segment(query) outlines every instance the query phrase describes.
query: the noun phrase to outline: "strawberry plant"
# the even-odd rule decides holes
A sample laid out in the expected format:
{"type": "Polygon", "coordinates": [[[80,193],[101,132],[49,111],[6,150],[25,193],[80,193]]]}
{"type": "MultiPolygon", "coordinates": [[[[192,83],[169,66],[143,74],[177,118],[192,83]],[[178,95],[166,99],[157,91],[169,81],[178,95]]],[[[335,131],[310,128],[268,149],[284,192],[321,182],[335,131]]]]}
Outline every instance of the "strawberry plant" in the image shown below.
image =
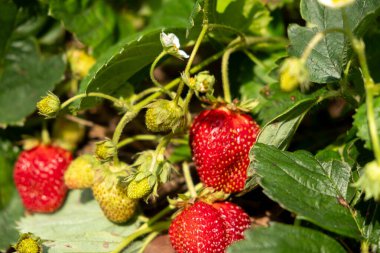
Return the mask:
{"type": "Polygon", "coordinates": [[[0,252],[105,252],[122,253],[142,252],[183,253],[228,252],[380,252],[380,97],[378,61],[380,56],[377,41],[380,37],[380,0],[182,0],[141,1],[59,0],[0,0],[0,252]]]}

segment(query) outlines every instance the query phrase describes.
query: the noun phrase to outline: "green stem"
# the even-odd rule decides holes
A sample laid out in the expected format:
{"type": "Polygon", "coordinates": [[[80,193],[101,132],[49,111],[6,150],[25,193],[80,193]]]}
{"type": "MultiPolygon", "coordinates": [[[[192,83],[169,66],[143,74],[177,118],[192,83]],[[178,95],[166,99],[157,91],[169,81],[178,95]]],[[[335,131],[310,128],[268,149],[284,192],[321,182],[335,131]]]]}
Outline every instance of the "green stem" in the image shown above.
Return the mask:
{"type": "Polygon", "coordinates": [[[190,196],[193,198],[197,197],[197,193],[195,189],[193,181],[191,175],[189,166],[187,162],[184,162],[183,165],[183,170],[186,183],[187,186],[190,193],[190,196]]]}
{"type": "Polygon", "coordinates": [[[344,23],[344,27],[346,32],[347,33],[353,48],[358,57],[363,77],[366,96],[367,117],[369,129],[370,136],[373,148],[376,161],[380,167],[380,145],[379,138],[377,132],[376,117],[374,109],[374,101],[373,103],[374,95],[374,89],[375,85],[373,80],[370,74],[365,52],[365,45],[362,39],[356,39],[348,25],[348,19],[344,9],[342,9],[342,14],[344,23]]]}
{"type": "MultiPolygon", "coordinates": [[[[193,49],[191,54],[184,71],[185,76],[190,76],[190,69],[199,48],[203,39],[206,34],[208,29],[208,25],[206,24],[204,24],[196,42],[193,49]]],[[[184,86],[185,85],[183,81],[181,81],[178,87],[176,97],[174,98],[174,102],[177,104],[183,90],[184,86]]]]}
{"type": "Polygon", "coordinates": [[[185,118],[188,112],[188,106],[194,93],[194,90],[190,89],[187,94],[184,102],[184,112],[185,118]]]}
{"type": "Polygon", "coordinates": [[[117,104],[120,103],[120,100],[114,97],[103,93],[97,92],[89,92],[91,93],[86,93],[75,95],[77,96],[72,97],[64,102],[63,104],[62,102],[60,109],[62,109],[64,108],[74,101],[85,97],[97,97],[107,99],[117,104]]]}
{"type": "MultiPolygon", "coordinates": [[[[191,74],[195,73],[201,70],[208,65],[217,60],[223,55],[224,51],[221,51],[217,53],[208,58],[201,63],[196,66],[193,67],[190,71],[191,74]]],[[[161,92],[157,92],[144,99],[134,106],[136,110],[140,110],[152,101],[157,98],[161,95],[161,92]]],[[[179,77],[166,84],[164,87],[165,90],[169,90],[173,88],[181,82],[182,79],[183,78],[179,77]]]]}
{"type": "Polygon", "coordinates": [[[139,253],[144,253],[144,252],[146,248],[152,240],[153,241],[159,234],[159,232],[152,232],[151,234],[144,239],[144,242],[142,246],[138,252],[139,253]]]}
{"type": "Polygon", "coordinates": [[[154,70],[157,64],[163,57],[167,55],[166,51],[162,51],[156,58],[152,64],[150,70],[150,77],[153,83],[158,87],[163,88],[163,87],[156,79],[154,75],[154,70]]]}
{"type": "Polygon", "coordinates": [[[139,93],[134,96],[133,99],[134,102],[139,100],[152,93],[158,92],[163,90],[162,89],[162,88],[157,87],[154,87],[146,89],[139,93]]]}
{"type": "Polygon", "coordinates": [[[301,57],[301,60],[304,64],[311,53],[312,51],[320,41],[324,38],[325,34],[326,33],[320,32],[316,34],[315,35],[309,42],[301,57]]]}
{"type": "Polygon", "coordinates": [[[138,141],[154,141],[158,139],[159,138],[155,135],[135,135],[137,136],[130,137],[125,139],[121,141],[117,144],[117,148],[120,148],[133,142],[138,141]]]}
{"type": "Polygon", "coordinates": [[[294,222],[294,226],[300,227],[301,225],[302,219],[301,219],[297,216],[296,215],[294,222]]]}
{"type": "Polygon", "coordinates": [[[243,50],[244,52],[252,61],[253,62],[257,65],[263,68],[267,68],[267,66],[253,54],[249,51],[245,49],[243,50]]]}
{"type": "Polygon", "coordinates": [[[217,29],[221,29],[229,31],[233,33],[234,33],[239,36],[241,41],[243,42],[245,41],[245,37],[244,33],[243,33],[236,29],[232,27],[220,24],[208,24],[209,28],[212,29],[216,28],[217,29]]]}
{"type": "Polygon", "coordinates": [[[46,120],[43,120],[42,125],[42,129],[41,136],[42,142],[44,145],[48,145],[51,141],[50,136],[48,129],[46,120]]]}
{"type": "Polygon", "coordinates": [[[369,253],[369,246],[367,241],[362,241],[361,244],[361,253],[369,253]]]}
{"type": "Polygon", "coordinates": [[[329,33],[335,33],[337,32],[342,33],[345,35],[349,36],[349,34],[346,30],[338,28],[334,28],[332,29],[328,29],[321,32],[319,32],[316,34],[314,36],[309,42],[301,57],[301,60],[305,63],[307,59],[310,55],[312,51],[325,36],[329,33]]]}
{"type": "Polygon", "coordinates": [[[170,206],[167,206],[153,217],[149,219],[149,221],[141,227],[143,227],[145,225],[147,227],[151,226],[153,224],[160,219],[173,210],[174,208],[170,206]]]}
{"type": "Polygon", "coordinates": [[[142,229],[140,229],[122,240],[122,242],[118,245],[116,249],[115,249],[110,253],[118,253],[122,252],[124,248],[125,248],[136,239],[141,236],[151,232],[157,232],[168,229],[169,225],[170,227],[170,222],[161,222],[152,226],[142,229]]]}
{"type": "Polygon", "coordinates": [[[223,54],[221,66],[222,82],[223,90],[224,94],[224,98],[227,103],[231,103],[232,101],[232,99],[230,91],[230,85],[228,71],[228,66],[230,55],[241,45],[237,44],[236,45],[226,50],[224,54],[223,54]]]}
{"type": "MultiPolygon", "coordinates": [[[[116,127],[114,132],[112,140],[114,144],[114,145],[118,145],[122,132],[126,124],[130,122],[131,120],[135,118],[138,112],[139,111],[127,111],[123,116],[116,127]]],[[[114,157],[113,156],[115,165],[117,165],[119,161],[118,162],[118,157],[117,152],[115,152],[114,157]]]]}

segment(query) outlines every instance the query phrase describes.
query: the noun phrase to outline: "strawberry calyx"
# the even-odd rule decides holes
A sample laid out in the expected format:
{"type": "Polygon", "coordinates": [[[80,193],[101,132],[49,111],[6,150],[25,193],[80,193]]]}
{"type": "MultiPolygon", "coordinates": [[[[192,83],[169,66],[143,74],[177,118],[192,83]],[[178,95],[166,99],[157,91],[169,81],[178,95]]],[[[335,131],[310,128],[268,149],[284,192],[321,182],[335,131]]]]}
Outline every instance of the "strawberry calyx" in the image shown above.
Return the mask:
{"type": "Polygon", "coordinates": [[[234,99],[231,103],[227,103],[224,99],[220,97],[216,98],[213,97],[212,99],[203,99],[202,102],[207,104],[210,105],[205,108],[209,107],[209,109],[216,109],[225,108],[233,112],[238,113],[247,113],[251,112],[254,108],[258,106],[259,102],[257,99],[250,99],[242,100],[234,99]]]}
{"type": "Polygon", "coordinates": [[[188,208],[195,204],[195,203],[200,201],[205,203],[211,205],[216,202],[218,202],[225,201],[230,195],[225,193],[221,191],[217,191],[212,188],[208,187],[201,189],[200,192],[197,197],[190,197],[185,194],[178,194],[178,197],[175,199],[167,198],[170,206],[171,206],[178,209],[173,215],[173,217],[175,217],[183,211],[183,210],[188,208]]]}
{"type": "Polygon", "coordinates": [[[121,162],[120,162],[116,165],[110,162],[108,163],[104,163],[98,166],[95,170],[94,183],[98,184],[104,182],[106,186],[107,190],[119,184],[123,183],[123,179],[127,177],[129,175],[130,171],[130,166],[125,163],[121,162]]]}

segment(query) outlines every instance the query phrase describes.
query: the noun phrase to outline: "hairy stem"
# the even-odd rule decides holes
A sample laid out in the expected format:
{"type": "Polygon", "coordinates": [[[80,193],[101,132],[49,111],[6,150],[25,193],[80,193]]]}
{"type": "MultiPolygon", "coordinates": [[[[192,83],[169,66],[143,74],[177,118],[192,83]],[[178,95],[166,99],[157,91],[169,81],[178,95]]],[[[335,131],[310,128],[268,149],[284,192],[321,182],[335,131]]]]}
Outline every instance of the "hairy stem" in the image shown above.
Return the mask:
{"type": "Polygon", "coordinates": [[[50,136],[47,125],[47,121],[45,120],[43,120],[42,123],[42,129],[41,136],[42,142],[44,145],[48,145],[51,141],[50,136]]]}
{"type": "Polygon", "coordinates": [[[111,252],[112,253],[118,253],[122,252],[124,248],[125,248],[131,243],[139,237],[148,233],[153,232],[157,232],[168,229],[169,225],[170,227],[170,222],[161,222],[154,225],[150,226],[149,226],[145,228],[137,230],[137,231],[123,239],[121,243],[117,246],[118,247],[111,252]]]}
{"type": "Polygon", "coordinates": [[[152,64],[150,70],[150,77],[153,83],[158,87],[162,88],[162,86],[156,79],[154,75],[154,70],[158,62],[166,55],[167,55],[166,51],[162,51],[156,58],[152,64]]]}
{"type": "MultiPolygon", "coordinates": [[[[191,54],[184,71],[185,76],[189,76],[190,74],[190,69],[193,62],[195,58],[197,52],[203,39],[206,34],[208,29],[208,25],[206,24],[204,24],[196,42],[193,49],[191,54]]],[[[184,86],[185,85],[183,81],[181,81],[178,87],[176,96],[174,99],[175,103],[177,104],[183,90],[184,86]]]]}
{"type": "Polygon", "coordinates": [[[146,248],[152,240],[153,241],[159,234],[159,232],[152,232],[151,234],[144,239],[144,242],[142,246],[138,252],[139,253],[144,253],[144,252],[146,248]]]}
{"type": "Polygon", "coordinates": [[[185,178],[186,184],[188,188],[191,198],[195,198],[197,195],[193,181],[191,177],[190,169],[188,163],[186,162],[184,162],[182,167],[183,167],[184,176],[185,178]]]}
{"type": "MultiPolygon", "coordinates": [[[[217,60],[223,55],[224,51],[221,51],[217,53],[208,58],[198,65],[193,67],[190,71],[191,74],[195,73],[201,70],[208,65],[217,60]]],[[[162,93],[160,92],[156,92],[138,103],[133,107],[137,110],[140,110],[145,106],[155,99],[159,97],[162,93]]],[[[169,90],[173,88],[181,82],[181,77],[178,77],[167,84],[163,87],[167,90],[169,90]]]]}
{"type": "MultiPolygon", "coordinates": [[[[119,142],[122,132],[127,123],[128,123],[135,118],[138,112],[136,111],[127,111],[123,116],[116,127],[115,131],[114,132],[112,140],[114,144],[115,145],[117,146],[119,142]]],[[[116,150],[113,157],[115,165],[116,164],[118,164],[118,159],[117,150],[116,150]]]]}
{"type": "Polygon", "coordinates": [[[79,94],[67,100],[63,103],[61,105],[60,109],[62,109],[64,108],[76,100],[86,97],[97,97],[106,99],[111,101],[116,104],[121,102],[120,101],[120,100],[114,97],[103,93],[97,92],[89,92],[91,93],[87,93],[79,94]]]}

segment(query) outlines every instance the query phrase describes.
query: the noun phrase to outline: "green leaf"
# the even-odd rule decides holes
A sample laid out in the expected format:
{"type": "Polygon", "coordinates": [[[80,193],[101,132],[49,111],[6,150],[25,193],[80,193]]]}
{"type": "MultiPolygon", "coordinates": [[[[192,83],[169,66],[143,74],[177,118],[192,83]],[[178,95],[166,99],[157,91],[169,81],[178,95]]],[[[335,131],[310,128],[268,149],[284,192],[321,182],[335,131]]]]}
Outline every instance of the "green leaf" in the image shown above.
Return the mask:
{"type": "Polygon", "coordinates": [[[29,40],[15,41],[11,44],[7,54],[4,71],[0,76],[0,107],[0,124],[4,125],[11,124],[16,124],[22,122],[24,118],[35,110],[37,101],[50,90],[53,90],[54,86],[62,79],[65,68],[65,64],[61,56],[58,55],[49,57],[43,57],[39,51],[38,47],[33,39],[27,39],[29,40]]]}
{"type": "Polygon", "coordinates": [[[253,153],[255,161],[254,166],[259,177],[259,183],[263,188],[265,194],[285,208],[295,213],[299,216],[328,230],[343,235],[354,238],[361,238],[356,222],[357,217],[352,215],[348,206],[347,193],[348,186],[350,182],[351,169],[349,165],[343,162],[336,160],[332,160],[328,162],[321,162],[305,151],[297,151],[293,153],[279,150],[274,147],[259,143],[256,143],[253,148],[253,153]]]}
{"type": "MultiPolygon", "coordinates": [[[[364,102],[358,109],[356,113],[353,117],[354,117],[354,121],[353,124],[357,129],[357,136],[364,141],[365,141],[365,147],[372,150],[371,138],[370,137],[368,125],[366,104],[364,102]]],[[[378,97],[374,99],[374,115],[377,127],[377,134],[380,139],[380,97],[378,97]]]]}
{"type": "Polygon", "coordinates": [[[161,6],[158,10],[154,12],[150,20],[149,25],[146,29],[159,28],[187,28],[189,24],[189,17],[193,9],[194,1],[190,0],[184,0],[180,1],[176,0],[162,0],[161,6]]]}
{"type": "MultiPolygon", "coordinates": [[[[336,82],[341,78],[342,71],[348,60],[350,59],[351,53],[347,40],[342,33],[328,33],[324,39],[314,48],[306,63],[308,69],[310,74],[310,81],[318,83],[336,82]]],[[[319,4],[318,0],[301,0],[301,15],[308,23],[308,27],[302,27],[298,25],[290,25],[288,29],[288,33],[291,45],[289,52],[292,55],[300,57],[308,44],[315,34],[329,29],[338,28],[343,28],[343,19],[341,9],[332,9],[319,4]]],[[[356,1],[351,5],[345,9],[348,19],[348,24],[355,36],[362,36],[374,20],[378,14],[377,12],[380,7],[380,0],[370,0],[366,1],[356,1]]]]}
{"type": "Polygon", "coordinates": [[[49,12],[53,17],[62,21],[66,29],[76,35],[79,40],[85,44],[94,48],[96,53],[99,54],[106,50],[116,42],[115,32],[117,23],[116,14],[106,1],[76,0],[68,0],[64,1],[60,0],[49,0],[49,12]]]}
{"type": "Polygon", "coordinates": [[[91,253],[104,252],[110,252],[120,243],[122,239],[135,231],[139,227],[139,222],[135,219],[124,225],[117,225],[107,220],[96,201],[88,196],[89,191],[77,191],[71,191],[62,209],[52,215],[40,214],[36,214],[32,216],[28,216],[21,219],[18,224],[19,229],[23,232],[31,232],[45,240],[49,240],[43,244],[48,248],[48,253],[68,252],[87,252],[91,253]]]}
{"type": "MultiPolygon", "coordinates": [[[[119,43],[111,48],[99,58],[95,66],[90,71],[89,75],[81,81],[80,93],[94,91],[109,94],[114,94],[114,92],[122,87],[129,78],[148,65],[157,57],[162,50],[162,46],[160,40],[160,36],[161,30],[156,30],[143,34],[135,35],[119,43]]],[[[90,105],[94,102],[94,99],[87,98],[82,101],[82,107],[90,105]]],[[[174,32],[177,36],[184,34],[184,29],[179,29],[177,30],[170,30],[170,32],[174,32]]],[[[183,38],[183,36],[178,37],[183,38]]]]}
{"type": "MultiPolygon", "coordinates": [[[[277,77],[273,72],[278,66],[277,61],[287,55],[286,50],[281,50],[273,53],[268,56],[261,57],[256,59],[249,59],[245,60],[244,58],[240,57],[236,60],[236,64],[231,64],[231,74],[231,80],[236,80],[236,83],[241,83],[239,89],[239,93],[242,100],[251,99],[256,99],[261,97],[260,92],[265,85],[272,84],[276,83],[275,85],[279,86],[277,83],[277,77]]],[[[264,97],[260,100],[266,102],[266,100],[264,97]]],[[[260,108],[256,110],[260,113],[260,108]]],[[[255,54],[251,56],[256,57],[255,54]]]]}
{"type": "Polygon", "coordinates": [[[245,232],[245,239],[233,244],[228,248],[227,252],[230,253],[281,253],[307,252],[310,253],[343,253],[347,251],[336,241],[330,237],[320,232],[308,228],[298,227],[276,223],[271,223],[269,227],[261,227],[249,230],[245,232]]]}
{"type": "Polygon", "coordinates": [[[6,49],[8,45],[10,42],[10,38],[16,23],[17,11],[18,11],[17,7],[12,1],[8,0],[4,0],[0,2],[0,27],[2,27],[0,30],[0,72],[1,74],[1,69],[4,58],[2,57],[5,55],[6,49]]]}
{"type": "Polygon", "coordinates": [[[235,28],[241,32],[251,34],[259,34],[261,35],[268,34],[268,26],[272,19],[269,11],[264,5],[263,1],[257,0],[241,0],[237,1],[227,1],[230,3],[228,5],[219,3],[221,1],[218,1],[217,8],[218,8],[217,23],[235,28]]]}
{"type": "Polygon", "coordinates": [[[299,102],[311,98],[315,98],[324,91],[318,91],[311,94],[306,94],[302,93],[298,90],[293,91],[289,93],[283,92],[280,88],[279,84],[276,82],[264,87],[260,91],[260,95],[258,98],[260,103],[255,110],[258,114],[258,119],[265,124],[272,120],[279,115],[283,113],[291,108],[299,102]]]}
{"type": "Polygon", "coordinates": [[[13,176],[13,167],[19,151],[19,149],[11,144],[9,141],[1,140],[0,138],[0,187],[0,210],[4,208],[8,203],[13,195],[14,191],[13,176]]]}
{"type": "Polygon", "coordinates": [[[20,198],[17,193],[14,193],[12,198],[10,202],[6,208],[0,211],[0,250],[5,249],[11,244],[17,242],[19,235],[19,233],[16,228],[16,221],[24,214],[24,209],[20,198]]]}
{"type": "Polygon", "coordinates": [[[190,160],[192,159],[191,154],[191,150],[189,145],[188,144],[184,144],[179,146],[174,147],[173,151],[168,158],[169,162],[174,164],[182,161],[190,160]]]}
{"type": "Polygon", "coordinates": [[[299,125],[306,114],[312,107],[316,104],[317,100],[311,98],[302,100],[295,104],[283,113],[278,116],[266,124],[260,132],[257,141],[258,142],[274,146],[282,150],[286,150],[289,144],[299,125]]]}

